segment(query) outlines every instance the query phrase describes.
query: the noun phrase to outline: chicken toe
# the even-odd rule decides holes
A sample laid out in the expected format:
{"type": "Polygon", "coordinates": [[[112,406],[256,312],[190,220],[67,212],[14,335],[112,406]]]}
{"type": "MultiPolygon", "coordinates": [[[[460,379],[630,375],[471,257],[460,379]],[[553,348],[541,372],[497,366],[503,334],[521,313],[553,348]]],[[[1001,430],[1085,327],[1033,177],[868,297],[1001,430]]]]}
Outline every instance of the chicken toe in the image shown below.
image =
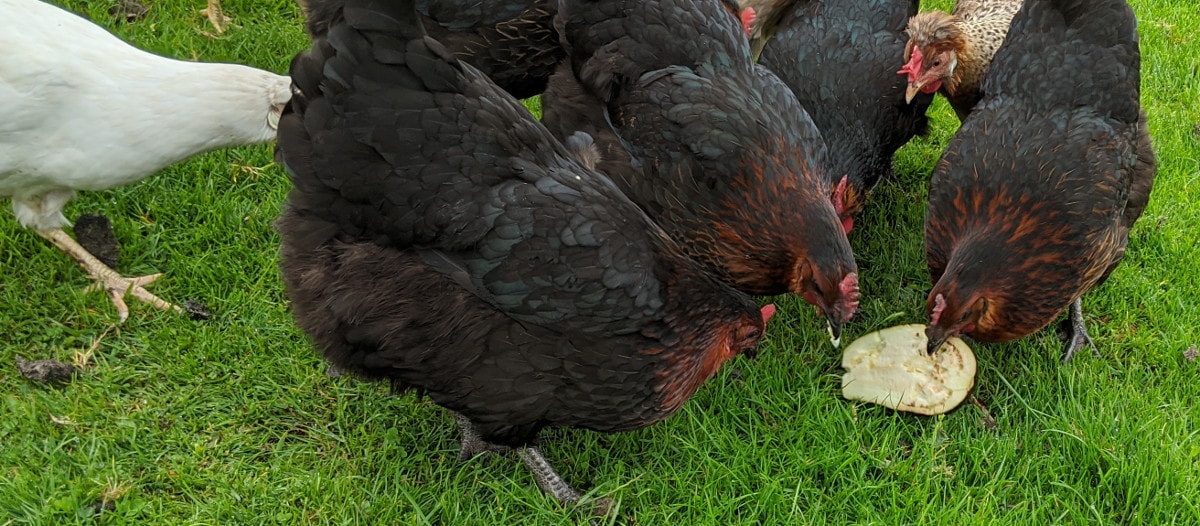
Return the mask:
{"type": "Polygon", "coordinates": [[[458,413],[454,413],[455,420],[459,427],[462,434],[459,459],[461,461],[466,461],[478,455],[488,453],[503,454],[509,452],[511,449],[507,447],[491,443],[485,440],[466,417],[458,413]]]}
{"type": "Polygon", "coordinates": [[[96,258],[61,229],[47,231],[35,230],[38,234],[75,259],[96,283],[89,287],[89,290],[103,287],[108,293],[111,300],[118,311],[120,323],[128,318],[129,310],[124,300],[126,294],[162,310],[172,309],[181,313],[181,308],[150,293],[144,287],[161,277],[161,273],[131,278],[122,276],[96,258]]]}
{"type": "Polygon", "coordinates": [[[1075,352],[1090,346],[1097,357],[1102,357],[1087,331],[1086,325],[1082,313],[1081,299],[1076,299],[1070,306],[1068,312],[1068,319],[1064,320],[1063,324],[1067,338],[1068,344],[1063,361],[1067,362],[1071,360],[1075,352]]]}

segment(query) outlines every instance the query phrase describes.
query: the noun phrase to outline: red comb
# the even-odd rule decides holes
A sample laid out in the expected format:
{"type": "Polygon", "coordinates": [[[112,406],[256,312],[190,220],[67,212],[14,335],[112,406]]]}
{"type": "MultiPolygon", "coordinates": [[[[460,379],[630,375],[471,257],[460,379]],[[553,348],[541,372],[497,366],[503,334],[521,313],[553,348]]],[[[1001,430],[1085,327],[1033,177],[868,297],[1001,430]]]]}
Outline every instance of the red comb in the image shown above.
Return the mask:
{"type": "Polygon", "coordinates": [[[923,62],[923,56],[919,47],[914,46],[912,49],[912,53],[910,61],[904,65],[901,69],[897,71],[897,75],[908,75],[909,82],[915,81],[920,72],[920,67],[923,62]]]}
{"type": "Polygon", "coordinates": [[[946,303],[943,295],[939,293],[935,296],[934,303],[934,307],[931,313],[931,325],[936,325],[942,313],[946,306],[946,303]]]}
{"type": "Polygon", "coordinates": [[[845,198],[848,182],[848,176],[843,176],[834,189],[832,197],[832,203],[839,216],[843,215],[846,209],[845,198]]]}
{"type": "Polygon", "coordinates": [[[839,290],[842,295],[842,322],[845,323],[851,318],[857,309],[860,296],[857,273],[851,273],[846,275],[839,284],[839,290]]]}
{"type": "Polygon", "coordinates": [[[841,220],[843,228],[846,234],[849,234],[853,226],[853,218],[847,216],[846,194],[848,187],[848,176],[844,176],[835,187],[832,197],[832,201],[835,211],[841,220]]]}
{"type": "Polygon", "coordinates": [[[776,307],[772,304],[767,304],[760,309],[760,311],[764,325],[768,322],[771,317],[773,317],[776,311],[776,307]]]}
{"type": "Polygon", "coordinates": [[[742,10],[739,17],[744,29],[748,37],[751,36],[751,27],[757,18],[755,8],[749,7],[742,10]]]}

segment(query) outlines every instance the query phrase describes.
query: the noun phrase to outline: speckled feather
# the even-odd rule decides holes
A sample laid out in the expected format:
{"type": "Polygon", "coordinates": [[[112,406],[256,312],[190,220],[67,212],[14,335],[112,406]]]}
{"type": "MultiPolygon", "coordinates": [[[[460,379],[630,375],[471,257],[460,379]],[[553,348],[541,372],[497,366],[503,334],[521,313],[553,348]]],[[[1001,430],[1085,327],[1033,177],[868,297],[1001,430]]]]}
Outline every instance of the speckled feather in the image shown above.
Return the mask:
{"type": "Polygon", "coordinates": [[[732,354],[753,346],[764,324],[753,302],[706,274],[605,177],[584,167],[515,100],[473,68],[456,60],[414,22],[412,2],[349,0],[326,34],[293,61],[292,70],[299,93],[280,124],[279,154],[295,184],[278,225],[282,238],[281,269],[296,319],[328,359],[345,370],[420,390],[439,404],[467,416],[488,441],[509,445],[527,444],[544,425],[567,425],[611,432],[644,427],[672,413],[732,354]]]}
{"type": "Polygon", "coordinates": [[[694,2],[669,1],[653,2],[568,0],[556,23],[567,42],[577,80],[602,104],[605,118],[642,166],[613,175],[617,183],[696,258],[741,290],[755,294],[801,293],[804,287],[818,287],[831,305],[840,304],[838,317],[849,317],[854,309],[841,300],[837,283],[857,270],[847,241],[828,197],[829,185],[822,171],[826,154],[818,130],[788,88],[775,75],[752,62],[744,30],[730,5],[714,0],[694,2]],[[815,268],[817,285],[799,283],[800,266],[815,268]]]}
{"type": "Polygon", "coordinates": [[[1075,299],[1103,281],[1123,257],[1129,229],[1147,204],[1156,169],[1144,116],[1139,113],[1139,59],[1135,17],[1124,0],[1029,0],[1017,15],[1008,40],[997,53],[984,84],[986,95],[952,140],[933,174],[926,225],[927,258],[934,286],[928,305],[932,313],[937,293],[945,295],[944,323],[950,324],[979,297],[988,302],[971,336],[982,341],[1007,341],[1033,333],[1050,323],[1075,299]]]}
{"type": "Polygon", "coordinates": [[[776,0],[771,2],[759,2],[758,23],[772,23],[776,26],[762,31],[773,36],[765,41],[760,62],[775,73],[790,87],[821,131],[829,152],[829,165],[826,173],[834,187],[845,176],[849,185],[838,213],[846,225],[861,210],[869,192],[881,178],[891,176],[893,153],[915,136],[927,130],[926,110],[932,101],[932,94],[921,94],[909,105],[905,100],[905,79],[894,74],[897,57],[902,56],[907,36],[903,33],[908,19],[917,12],[917,0],[776,0]]]}

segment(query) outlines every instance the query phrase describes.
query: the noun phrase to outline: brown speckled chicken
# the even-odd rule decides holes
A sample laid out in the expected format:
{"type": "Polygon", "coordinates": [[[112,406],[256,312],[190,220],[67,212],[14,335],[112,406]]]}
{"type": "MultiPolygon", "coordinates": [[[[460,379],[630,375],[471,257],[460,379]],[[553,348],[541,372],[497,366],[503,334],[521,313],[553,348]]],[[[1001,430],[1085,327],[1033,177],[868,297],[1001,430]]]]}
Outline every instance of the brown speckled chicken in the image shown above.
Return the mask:
{"type": "Polygon", "coordinates": [[[1004,41],[1013,15],[1021,8],[1021,0],[959,0],[952,15],[939,10],[917,14],[910,19],[907,31],[909,38],[903,58],[906,64],[898,73],[908,77],[907,97],[911,101],[918,92],[927,93],[941,92],[947,98],[960,120],[964,120],[981,97],[981,84],[996,51],[1004,41]]]}
{"type": "MultiPolygon", "coordinates": [[[[474,0],[418,0],[416,6],[425,30],[458,57],[474,66],[515,97],[526,98],[540,94],[545,88],[548,78],[565,55],[552,22],[557,9],[557,0],[509,0],[482,2],[474,0]]],[[[299,0],[305,12],[307,29],[312,37],[323,37],[331,22],[339,17],[346,0],[299,0]]]]}
{"type": "Polygon", "coordinates": [[[949,336],[963,334],[988,342],[1012,341],[1042,329],[1069,307],[1067,358],[1092,343],[1083,320],[1080,296],[1104,281],[1124,256],[1130,228],[1146,208],[1155,176],[1155,160],[1139,101],[1140,61],[1135,17],[1125,0],[1029,0],[1014,19],[1010,36],[998,52],[984,83],[985,96],[952,139],[932,176],[925,231],[927,260],[934,285],[927,299],[929,348],[935,351],[949,336]]]}
{"type": "MultiPolygon", "coordinates": [[[[857,309],[859,294],[857,268],[846,235],[829,198],[832,191],[824,171],[827,154],[819,131],[787,86],[774,73],[752,61],[745,29],[733,3],[712,0],[566,0],[555,22],[566,46],[576,85],[570,93],[589,95],[594,102],[571,115],[594,122],[602,151],[628,149],[612,159],[602,152],[602,162],[626,162],[623,170],[602,167],[624,192],[700,262],[740,291],[764,295],[795,293],[818,308],[828,322],[836,346],[842,326],[857,309]]],[[[546,97],[548,120],[554,121],[553,98],[546,97]]],[[[558,125],[563,136],[582,125],[558,125]]]]}
{"type": "Polygon", "coordinates": [[[571,426],[607,432],[641,429],[672,415],[726,361],[755,347],[775,307],[758,308],[750,299],[708,274],[603,175],[593,171],[577,156],[590,148],[588,136],[579,133],[561,144],[514,98],[424,33],[411,0],[346,0],[345,9],[291,66],[297,94],[279,124],[278,154],[294,185],[278,224],[282,240],[280,269],[296,320],[328,360],[343,370],[419,391],[454,413],[463,432],[463,457],[504,447],[515,447],[543,489],[565,503],[580,499],[531,445],[544,426],[571,426]]]}

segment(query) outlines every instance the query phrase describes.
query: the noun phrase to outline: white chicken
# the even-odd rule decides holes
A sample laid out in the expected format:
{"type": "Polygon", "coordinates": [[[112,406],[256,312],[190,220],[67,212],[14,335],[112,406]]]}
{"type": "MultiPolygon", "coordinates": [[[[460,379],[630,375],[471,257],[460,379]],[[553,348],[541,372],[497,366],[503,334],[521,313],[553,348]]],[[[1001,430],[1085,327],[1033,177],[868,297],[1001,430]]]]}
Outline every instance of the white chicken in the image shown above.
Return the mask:
{"type": "Polygon", "coordinates": [[[265,142],[274,138],[280,113],[291,97],[291,78],[241,65],[188,62],[161,57],[132,47],[105,30],[72,13],[38,0],[0,0],[0,121],[0,197],[11,197],[16,219],[73,257],[109,295],[123,322],[130,313],[123,299],[127,293],[162,310],[180,308],[151,294],[144,287],[160,275],[125,278],[101,262],[61,229],[69,223],[61,211],[77,190],[103,190],[136,182],[178,161],[208,150],[265,142]]]}

